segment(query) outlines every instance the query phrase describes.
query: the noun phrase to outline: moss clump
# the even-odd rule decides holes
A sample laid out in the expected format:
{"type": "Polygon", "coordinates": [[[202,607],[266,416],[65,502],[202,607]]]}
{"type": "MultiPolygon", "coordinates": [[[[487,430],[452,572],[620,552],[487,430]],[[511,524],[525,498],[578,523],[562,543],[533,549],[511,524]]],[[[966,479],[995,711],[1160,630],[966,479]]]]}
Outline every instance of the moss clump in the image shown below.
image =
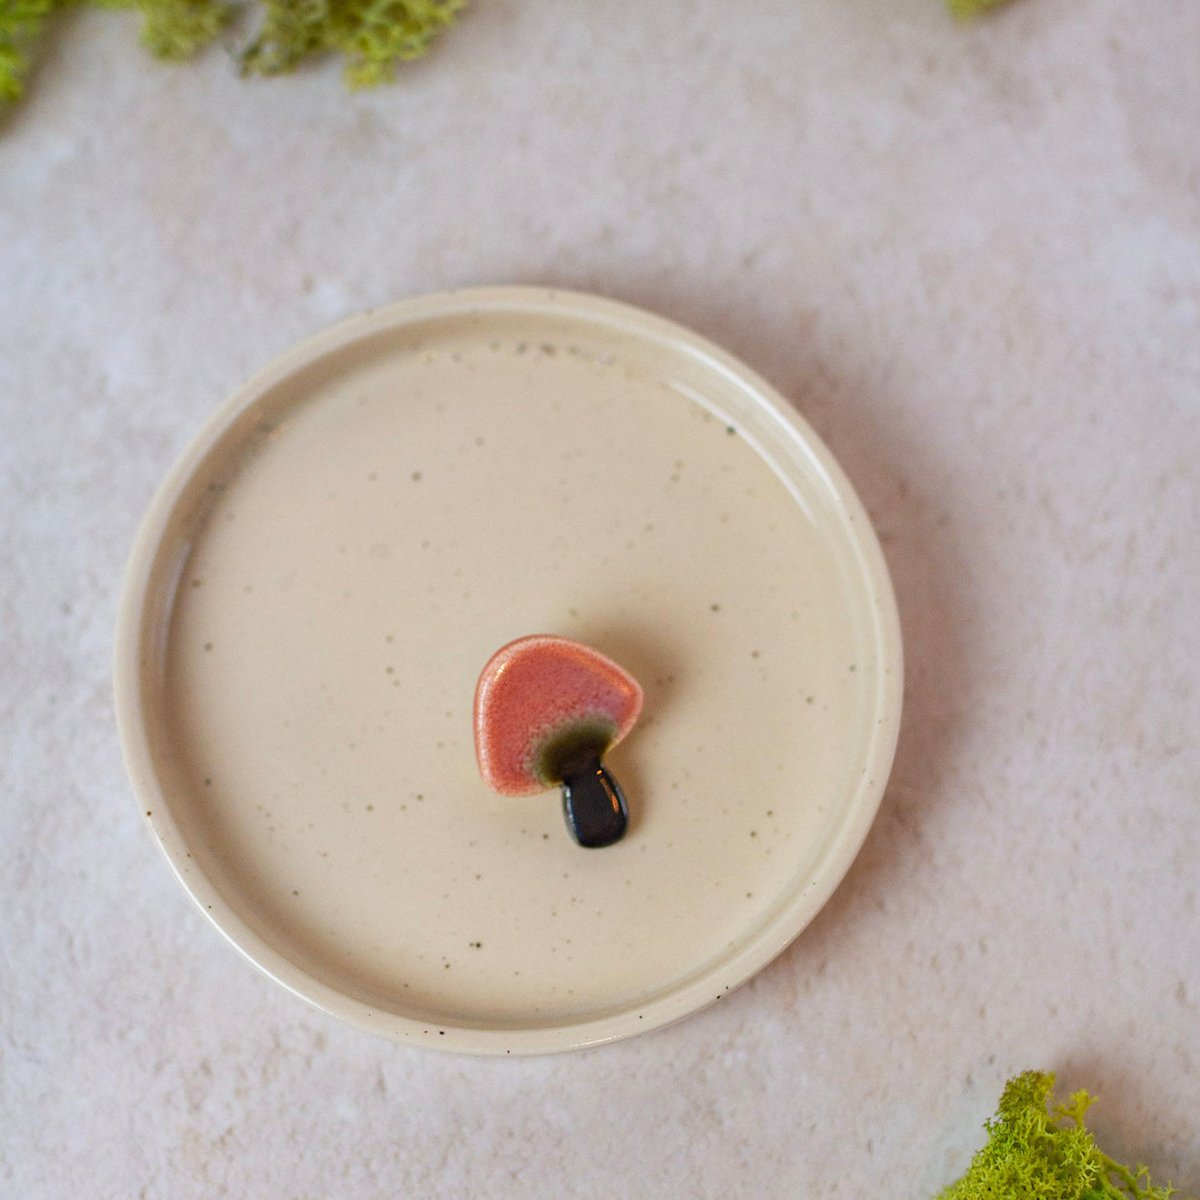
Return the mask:
{"type": "Polygon", "coordinates": [[[134,8],[142,14],[141,43],[156,56],[165,61],[180,62],[190,59],[217,38],[234,20],[239,9],[225,0],[90,0],[102,8],[134,8]]]}
{"type": "Polygon", "coordinates": [[[1008,0],[946,0],[953,15],[958,18],[964,19],[980,15],[989,10],[1008,2],[1008,0]]]}
{"type": "Polygon", "coordinates": [[[350,87],[369,87],[392,80],[397,64],[425,55],[435,37],[455,19],[467,0],[264,0],[262,25],[240,55],[244,73],[275,74],[290,71],[304,59],[329,52],[339,53],[345,59],[344,78],[350,87]]]}
{"type": "Polygon", "coordinates": [[[243,74],[280,74],[294,69],[304,61],[332,52],[344,58],[344,78],[350,87],[371,86],[390,80],[400,62],[420,57],[466,5],[467,0],[0,0],[0,101],[15,101],[22,96],[34,47],[55,12],[84,3],[106,8],[137,9],[143,17],[141,41],[158,58],[177,62],[191,58],[229,28],[244,25],[252,30],[234,49],[243,74]]]}
{"type": "Polygon", "coordinates": [[[1056,1077],[1051,1073],[1027,1072],[1009,1081],[1001,1095],[996,1116],[985,1124],[990,1139],[975,1156],[966,1174],[943,1192],[938,1200],[1168,1200],[1174,1189],[1152,1186],[1146,1167],[1128,1168],[1103,1153],[1084,1124],[1084,1117],[1093,1100],[1086,1091],[1075,1092],[1065,1103],[1050,1103],[1056,1077]]]}
{"type": "Polygon", "coordinates": [[[43,32],[50,15],[59,4],[59,0],[5,0],[0,5],[0,101],[14,101],[22,96],[31,48],[43,32]]]}

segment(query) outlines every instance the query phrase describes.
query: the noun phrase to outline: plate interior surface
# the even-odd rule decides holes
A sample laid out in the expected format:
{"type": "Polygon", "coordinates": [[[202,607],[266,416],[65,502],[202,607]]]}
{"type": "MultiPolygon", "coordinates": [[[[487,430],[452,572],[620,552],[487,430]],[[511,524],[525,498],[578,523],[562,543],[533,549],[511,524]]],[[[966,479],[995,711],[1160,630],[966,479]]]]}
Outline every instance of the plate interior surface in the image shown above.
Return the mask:
{"type": "Polygon", "coordinates": [[[733,360],[679,327],[605,300],[517,289],[496,289],[410,301],[345,323],[292,351],[237,394],[174,470],[150,513],[130,569],[118,662],[118,702],[129,765],[152,827],[188,890],[228,937],[261,967],[308,1000],[371,1029],[444,1047],[496,1053],[563,1049],[622,1036],[672,1020],[728,992],[796,936],[844,874],[875,812],[893,752],[900,693],[899,637],[887,575],[864,513],[824,447],[767,387],[733,360]],[[588,642],[632,671],[646,690],[642,722],[608,760],[631,800],[631,831],[616,847],[586,852],[568,839],[556,793],[514,799],[492,794],[478,777],[471,710],[478,671],[501,644],[527,633],[556,633],[588,642]]]}

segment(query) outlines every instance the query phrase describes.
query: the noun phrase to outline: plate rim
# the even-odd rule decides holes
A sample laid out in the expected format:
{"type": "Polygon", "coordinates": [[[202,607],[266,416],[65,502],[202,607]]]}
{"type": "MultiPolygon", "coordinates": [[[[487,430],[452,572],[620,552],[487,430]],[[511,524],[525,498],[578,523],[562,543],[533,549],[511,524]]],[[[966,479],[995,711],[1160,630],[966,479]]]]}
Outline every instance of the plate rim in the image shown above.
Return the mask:
{"type": "Polygon", "coordinates": [[[351,315],[306,337],[273,358],[220,404],[167,471],[141,520],[123,576],[116,626],[113,687],[118,731],[126,769],[146,823],[185,892],[221,934],[249,962],[289,992],[331,1016],[396,1041],[450,1051],[501,1056],[555,1053],[605,1044],[671,1024],[722,999],[774,960],[816,917],[849,870],[867,836],[883,799],[899,736],[904,668],[899,613],[887,564],[870,518],[845,472],[817,432],[783,395],[745,363],[687,326],[633,305],[588,292],[523,285],[495,285],[438,291],[401,299],[351,315]],[[648,343],[669,342],[735,378],[742,389],[792,434],[821,466],[868,588],[878,660],[876,711],[859,780],[809,880],[735,952],[680,985],[641,1004],[575,1021],[525,1025],[443,1024],[378,1009],[310,975],[255,932],[195,865],[158,780],[146,719],[144,649],[156,562],[178,506],[197,470],[237,418],[269,390],[328,355],[387,330],[436,318],[491,311],[598,320],[648,343]]]}

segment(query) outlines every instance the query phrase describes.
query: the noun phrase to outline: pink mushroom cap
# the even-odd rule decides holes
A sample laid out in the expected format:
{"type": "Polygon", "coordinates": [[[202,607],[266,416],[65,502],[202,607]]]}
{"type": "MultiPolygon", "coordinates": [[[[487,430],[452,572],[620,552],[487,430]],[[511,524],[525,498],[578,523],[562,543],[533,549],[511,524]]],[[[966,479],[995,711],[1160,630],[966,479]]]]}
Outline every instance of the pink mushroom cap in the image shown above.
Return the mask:
{"type": "Polygon", "coordinates": [[[555,635],[534,635],[512,641],[496,652],[483,669],[476,689],[474,722],[476,749],[481,774],[488,786],[505,795],[528,795],[555,787],[560,781],[558,768],[564,757],[582,748],[602,754],[626,736],[637,720],[643,706],[643,691],[637,681],[618,664],[585,644],[555,635]]]}

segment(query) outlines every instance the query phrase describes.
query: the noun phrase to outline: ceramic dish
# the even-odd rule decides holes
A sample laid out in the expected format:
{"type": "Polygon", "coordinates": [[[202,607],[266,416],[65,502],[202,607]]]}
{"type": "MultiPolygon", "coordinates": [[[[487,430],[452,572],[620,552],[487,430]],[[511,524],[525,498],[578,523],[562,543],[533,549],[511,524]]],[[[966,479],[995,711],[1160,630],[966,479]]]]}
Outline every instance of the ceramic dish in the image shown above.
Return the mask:
{"type": "Polygon", "coordinates": [[[116,699],[124,751],[142,812],[185,889],[231,943],[276,981],[326,1012],[404,1042],[478,1053],[540,1053],[594,1045],[664,1025],[722,997],[778,954],[811,920],[846,872],[874,817],[892,761],[900,710],[901,654],[896,609],[882,556],[863,509],[828,450],[779,396],[743,365],[691,332],[642,311],[591,296],[499,287],[421,297],[350,319],[296,347],[235,393],[176,465],[151,505],[128,567],[117,642],[116,699]],[[480,781],[472,739],[472,696],[481,667],[501,644],[528,633],[556,633],[587,642],[632,671],[646,690],[642,721],[611,756],[630,800],[630,831],[616,846],[584,851],[566,836],[557,795],[501,798],[480,781]]]}

